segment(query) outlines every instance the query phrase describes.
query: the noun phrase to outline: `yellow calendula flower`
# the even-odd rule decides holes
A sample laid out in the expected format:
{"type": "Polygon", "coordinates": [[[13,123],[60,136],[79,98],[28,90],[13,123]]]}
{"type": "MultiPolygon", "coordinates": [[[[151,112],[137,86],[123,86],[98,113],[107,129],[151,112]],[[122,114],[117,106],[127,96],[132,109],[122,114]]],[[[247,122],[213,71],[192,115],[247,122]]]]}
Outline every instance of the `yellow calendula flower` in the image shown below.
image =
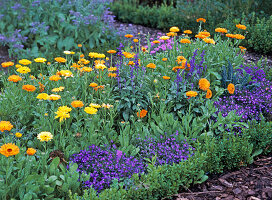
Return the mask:
{"type": "Polygon", "coordinates": [[[45,63],[47,60],[44,58],[37,58],[33,60],[36,62],[39,63],[45,63]]]}
{"type": "Polygon", "coordinates": [[[59,122],[61,122],[65,119],[68,118],[70,118],[70,113],[63,110],[57,110],[59,111],[55,112],[56,116],[55,115],[55,119],[59,118],[59,122]]]}
{"type": "Polygon", "coordinates": [[[166,40],[170,39],[169,36],[162,36],[158,39],[165,40],[166,40]]]}
{"type": "Polygon", "coordinates": [[[107,68],[104,64],[99,64],[95,65],[95,68],[101,70],[99,69],[103,70],[107,68]]]}
{"type": "Polygon", "coordinates": [[[52,100],[55,101],[61,99],[61,96],[60,95],[52,94],[51,94],[48,99],[48,100],[52,100]]]}
{"type": "Polygon", "coordinates": [[[186,96],[189,97],[195,97],[199,94],[195,91],[188,91],[187,93],[186,91],[186,96]]]}
{"type": "Polygon", "coordinates": [[[23,65],[28,65],[32,63],[31,61],[26,59],[21,59],[23,60],[19,60],[19,63],[23,65]]]}
{"type": "Polygon", "coordinates": [[[171,27],[170,30],[170,32],[175,32],[175,33],[180,31],[181,30],[177,27],[171,27]]]}
{"type": "Polygon", "coordinates": [[[53,139],[53,135],[49,132],[42,132],[38,134],[37,137],[41,142],[45,142],[43,141],[47,142],[53,139]]]}
{"type": "Polygon", "coordinates": [[[50,91],[55,92],[59,92],[64,90],[64,87],[60,86],[59,88],[54,88],[50,91]]]}
{"type": "Polygon", "coordinates": [[[42,100],[47,100],[51,97],[47,94],[45,93],[42,93],[38,94],[36,98],[42,100]]]}
{"type": "Polygon", "coordinates": [[[215,41],[213,39],[209,38],[204,38],[203,41],[207,43],[214,44],[215,44],[215,41]]]}
{"type": "Polygon", "coordinates": [[[71,71],[69,70],[62,70],[58,73],[62,76],[68,77],[72,77],[73,75],[71,71]]]}
{"type": "Polygon", "coordinates": [[[65,63],[66,61],[66,59],[62,57],[56,57],[55,60],[56,61],[59,63],[65,63]]]}
{"type": "Polygon", "coordinates": [[[88,106],[95,108],[101,108],[101,105],[92,103],[88,106]]]}
{"type": "Polygon", "coordinates": [[[31,69],[27,67],[21,67],[16,70],[16,71],[22,74],[26,74],[32,71],[31,70],[31,69]]]}
{"type": "Polygon", "coordinates": [[[13,125],[8,121],[0,121],[0,131],[3,132],[6,130],[9,131],[13,128],[13,125]]]}
{"type": "Polygon", "coordinates": [[[97,110],[98,111],[96,108],[92,107],[85,107],[84,111],[89,114],[97,114],[97,110]]]}
{"type": "Polygon", "coordinates": [[[18,138],[22,137],[22,133],[17,132],[16,131],[15,136],[18,138]]]}

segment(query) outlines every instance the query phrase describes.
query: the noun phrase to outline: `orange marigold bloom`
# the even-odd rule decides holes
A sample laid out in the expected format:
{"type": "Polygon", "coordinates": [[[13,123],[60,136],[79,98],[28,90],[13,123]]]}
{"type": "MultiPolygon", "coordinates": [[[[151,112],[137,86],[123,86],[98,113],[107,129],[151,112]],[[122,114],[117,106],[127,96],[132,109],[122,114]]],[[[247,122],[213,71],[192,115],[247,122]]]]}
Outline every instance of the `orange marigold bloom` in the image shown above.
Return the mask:
{"type": "Polygon", "coordinates": [[[192,31],[190,30],[185,30],[184,33],[187,34],[192,34],[192,31]]]}
{"type": "Polygon", "coordinates": [[[184,60],[182,60],[182,67],[185,68],[187,67],[189,70],[191,66],[190,65],[187,61],[186,59],[184,60]],[[186,64],[187,62],[187,66],[186,64]]]}
{"type": "Polygon", "coordinates": [[[128,34],[124,36],[127,38],[132,38],[134,36],[130,34],[128,34]]]}
{"type": "Polygon", "coordinates": [[[246,30],[247,27],[245,25],[237,24],[236,27],[243,30],[246,30]]]}
{"type": "Polygon", "coordinates": [[[177,27],[171,27],[170,30],[170,32],[174,32],[175,33],[180,31],[181,30],[177,27]]]}
{"type": "Polygon", "coordinates": [[[0,149],[0,154],[1,154],[7,157],[11,156],[16,155],[18,154],[20,150],[19,147],[14,144],[10,143],[8,143],[3,145],[2,145],[0,149]]]}
{"type": "Polygon", "coordinates": [[[9,62],[5,62],[1,63],[1,66],[4,68],[9,67],[14,65],[14,63],[10,61],[9,62]]]}
{"type": "Polygon", "coordinates": [[[82,47],[82,44],[79,44],[76,46],[81,47],[82,47]]]}
{"type": "Polygon", "coordinates": [[[155,40],[153,41],[152,42],[152,43],[157,44],[161,43],[159,42],[161,41],[155,40]]]}
{"type": "Polygon", "coordinates": [[[45,85],[44,85],[40,82],[38,82],[40,91],[39,90],[40,93],[44,91],[45,85]]]}
{"type": "Polygon", "coordinates": [[[107,53],[113,54],[117,52],[114,50],[109,50],[108,49],[107,53]]]}
{"type": "Polygon", "coordinates": [[[139,40],[137,39],[133,39],[133,42],[137,43],[139,40]]]}
{"type": "Polygon", "coordinates": [[[109,70],[107,71],[117,71],[117,67],[111,67],[107,69],[109,70]]]}
{"type": "Polygon", "coordinates": [[[36,87],[32,85],[24,85],[23,84],[22,89],[29,92],[34,92],[36,89],[36,87]]]}
{"type": "Polygon", "coordinates": [[[128,65],[135,65],[134,61],[130,61],[129,60],[128,65]]]}
{"type": "Polygon", "coordinates": [[[144,109],[143,109],[139,112],[141,113],[137,112],[137,116],[141,118],[144,118],[147,114],[148,111],[144,109]]]}
{"type": "Polygon", "coordinates": [[[210,33],[206,31],[201,31],[203,32],[199,32],[198,35],[203,35],[207,37],[210,37],[210,33]]]}
{"type": "Polygon", "coordinates": [[[58,75],[53,75],[49,77],[49,80],[52,81],[57,81],[61,80],[61,77],[58,75]]]}
{"type": "Polygon", "coordinates": [[[223,33],[227,33],[228,32],[227,29],[223,28],[219,28],[221,27],[217,28],[216,27],[215,32],[223,33]]]}
{"type": "Polygon", "coordinates": [[[177,36],[177,33],[171,32],[165,34],[170,37],[177,36]]]}
{"type": "Polygon", "coordinates": [[[195,21],[199,22],[201,21],[205,23],[206,23],[206,19],[202,18],[199,18],[195,21]]]}
{"type": "Polygon", "coordinates": [[[127,58],[134,58],[135,54],[134,53],[124,52],[123,51],[123,55],[127,58]]]}
{"type": "Polygon", "coordinates": [[[94,88],[98,86],[98,84],[96,83],[90,83],[90,85],[89,86],[94,88]]]}
{"type": "Polygon", "coordinates": [[[156,67],[157,66],[153,63],[150,63],[145,67],[155,69],[156,67]]]}
{"type": "Polygon", "coordinates": [[[82,70],[84,72],[91,72],[93,69],[90,67],[83,67],[82,70]]]}
{"type": "Polygon", "coordinates": [[[204,91],[208,90],[210,86],[210,82],[206,79],[205,78],[201,78],[199,81],[199,88],[204,91]]]}
{"type": "Polygon", "coordinates": [[[23,65],[28,65],[32,63],[30,60],[25,59],[21,59],[20,61],[19,59],[19,63],[23,65]]]}
{"type": "Polygon", "coordinates": [[[195,91],[188,91],[187,93],[186,91],[186,96],[189,97],[195,97],[199,94],[195,91]]]}
{"type": "Polygon", "coordinates": [[[66,61],[66,59],[62,57],[56,57],[55,60],[56,61],[59,63],[65,63],[66,61]]]}
{"type": "Polygon", "coordinates": [[[209,99],[212,97],[212,91],[209,89],[208,89],[206,94],[206,98],[209,99]]]}
{"type": "Polygon", "coordinates": [[[84,105],[82,101],[76,100],[77,101],[73,101],[71,104],[72,107],[77,108],[79,107],[80,108],[84,106],[84,105]]]}
{"type": "Polygon", "coordinates": [[[230,83],[227,88],[227,89],[230,94],[234,94],[235,89],[235,85],[231,83],[230,83]]]}
{"type": "Polygon", "coordinates": [[[164,81],[165,80],[169,80],[171,78],[168,76],[163,76],[164,81]]]}
{"type": "Polygon", "coordinates": [[[36,151],[34,148],[28,148],[26,152],[28,156],[29,155],[32,156],[33,155],[37,152],[36,151]]]}
{"type": "Polygon", "coordinates": [[[9,131],[13,128],[13,125],[8,121],[0,121],[0,131],[3,132],[6,130],[9,131]]]}
{"type": "Polygon", "coordinates": [[[185,43],[190,44],[192,42],[188,39],[182,39],[181,38],[180,43],[185,43]]]}
{"type": "Polygon", "coordinates": [[[16,75],[12,75],[8,77],[8,81],[17,82],[22,80],[22,78],[20,76],[16,75]]]}
{"type": "Polygon", "coordinates": [[[239,39],[245,39],[245,36],[244,36],[240,34],[236,34],[235,33],[234,38],[239,39]]]}
{"type": "Polygon", "coordinates": [[[200,34],[194,36],[197,38],[202,39],[203,39],[207,37],[208,36],[202,35],[198,35],[200,34]]]}
{"type": "Polygon", "coordinates": [[[236,36],[233,34],[226,34],[226,37],[233,38],[236,36]]]}
{"type": "Polygon", "coordinates": [[[215,41],[213,39],[209,38],[204,38],[203,41],[207,43],[214,44],[215,44],[215,41]]]}
{"type": "Polygon", "coordinates": [[[117,74],[115,73],[110,73],[109,72],[108,77],[117,77],[117,74]]]}
{"type": "Polygon", "coordinates": [[[83,58],[84,56],[84,54],[82,54],[81,53],[80,58],[83,58]]]}
{"type": "Polygon", "coordinates": [[[162,58],[162,61],[167,61],[167,58],[162,58]]]}

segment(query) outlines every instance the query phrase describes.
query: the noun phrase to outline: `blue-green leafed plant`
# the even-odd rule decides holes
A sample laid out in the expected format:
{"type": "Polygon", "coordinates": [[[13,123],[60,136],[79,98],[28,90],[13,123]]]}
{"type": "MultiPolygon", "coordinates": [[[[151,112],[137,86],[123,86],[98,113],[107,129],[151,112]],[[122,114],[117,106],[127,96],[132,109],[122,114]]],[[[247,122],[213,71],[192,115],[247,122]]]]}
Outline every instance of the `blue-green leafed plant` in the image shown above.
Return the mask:
{"type": "Polygon", "coordinates": [[[83,48],[90,49],[96,47],[107,42],[113,41],[114,31],[112,31],[111,24],[113,21],[113,16],[109,15],[108,9],[107,7],[111,1],[99,0],[81,0],[77,1],[55,0],[42,0],[36,1],[32,0],[22,1],[12,1],[0,0],[0,7],[2,8],[0,14],[0,44],[9,46],[10,54],[23,56],[26,57],[44,56],[53,55],[54,51],[71,50],[77,43],[84,44],[83,48]]]}

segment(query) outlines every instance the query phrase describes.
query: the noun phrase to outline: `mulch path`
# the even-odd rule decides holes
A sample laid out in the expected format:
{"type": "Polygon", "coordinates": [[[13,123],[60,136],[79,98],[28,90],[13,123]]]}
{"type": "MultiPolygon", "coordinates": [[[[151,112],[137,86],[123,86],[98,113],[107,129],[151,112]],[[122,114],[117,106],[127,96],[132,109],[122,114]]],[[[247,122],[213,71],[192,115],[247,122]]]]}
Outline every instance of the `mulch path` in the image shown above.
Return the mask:
{"type": "Polygon", "coordinates": [[[261,156],[256,159],[253,164],[246,167],[243,167],[237,171],[225,173],[226,174],[215,175],[211,176],[207,181],[201,184],[196,185],[191,188],[186,192],[180,193],[164,199],[181,200],[241,200],[272,200],[272,155],[267,156],[261,156]]]}

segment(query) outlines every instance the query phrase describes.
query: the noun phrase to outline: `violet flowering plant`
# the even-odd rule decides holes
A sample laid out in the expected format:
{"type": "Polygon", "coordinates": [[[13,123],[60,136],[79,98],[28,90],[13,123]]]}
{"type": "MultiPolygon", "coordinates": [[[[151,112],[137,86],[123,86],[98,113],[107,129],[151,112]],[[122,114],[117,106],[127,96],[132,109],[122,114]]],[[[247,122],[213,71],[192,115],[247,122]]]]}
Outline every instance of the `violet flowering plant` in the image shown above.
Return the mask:
{"type": "Polygon", "coordinates": [[[97,192],[99,192],[104,189],[109,188],[111,184],[114,179],[120,180],[123,178],[130,178],[134,174],[140,174],[145,172],[147,165],[140,160],[135,158],[131,156],[127,156],[123,151],[117,150],[115,145],[106,146],[108,147],[104,150],[96,145],[92,145],[86,150],[82,150],[77,154],[71,155],[70,162],[77,163],[78,167],[78,171],[81,173],[85,173],[89,174],[90,178],[89,180],[83,182],[83,186],[87,188],[93,187],[97,192]]]}

